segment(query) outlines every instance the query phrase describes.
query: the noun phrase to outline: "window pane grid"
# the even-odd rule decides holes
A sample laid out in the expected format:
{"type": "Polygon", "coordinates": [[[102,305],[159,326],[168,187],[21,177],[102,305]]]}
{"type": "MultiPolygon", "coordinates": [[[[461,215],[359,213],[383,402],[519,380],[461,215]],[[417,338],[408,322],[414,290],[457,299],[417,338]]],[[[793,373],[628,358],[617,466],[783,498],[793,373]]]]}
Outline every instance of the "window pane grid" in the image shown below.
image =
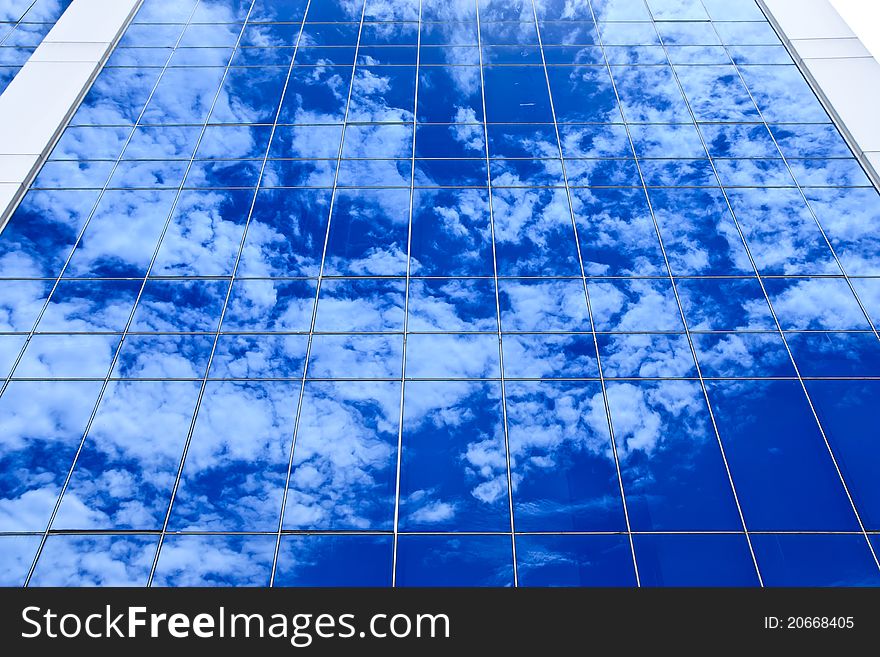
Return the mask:
{"type": "Polygon", "coordinates": [[[10,550],[14,585],[87,582],[161,586],[212,583],[263,585],[600,585],[787,584],[876,578],[880,499],[872,491],[874,455],[860,437],[880,369],[877,323],[880,308],[871,229],[879,216],[876,191],[756,4],[651,0],[574,2],[564,16],[557,0],[472,4],[346,2],[224,3],[146,1],[0,240],[0,421],[29,398],[51,414],[63,398],[71,409],[56,423],[66,442],[51,457],[38,455],[49,436],[37,438],[32,455],[62,474],[42,527],[15,518],[0,527],[0,548],[10,550]],[[152,461],[121,437],[119,457],[95,446],[121,420],[142,424],[142,441],[155,442],[152,461]],[[114,581],[77,560],[83,552],[118,555],[132,579],[114,581]],[[124,471],[136,487],[113,502],[100,490],[101,477],[124,471]],[[218,571],[191,561],[197,553],[225,555],[218,571]],[[251,482],[231,497],[216,477],[251,482]],[[184,439],[172,445],[147,436],[156,429],[184,439]],[[363,572],[349,570],[354,554],[362,554],[363,572]]]}

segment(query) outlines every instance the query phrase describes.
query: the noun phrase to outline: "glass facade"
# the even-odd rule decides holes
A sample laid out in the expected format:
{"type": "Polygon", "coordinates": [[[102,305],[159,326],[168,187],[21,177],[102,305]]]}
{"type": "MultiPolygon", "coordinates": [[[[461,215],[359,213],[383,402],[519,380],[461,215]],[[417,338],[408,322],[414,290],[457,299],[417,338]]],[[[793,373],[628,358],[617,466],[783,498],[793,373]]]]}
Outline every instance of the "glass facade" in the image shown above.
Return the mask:
{"type": "Polygon", "coordinates": [[[471,586],[879,585],[880,437],[874,417],[880,387],[880,198],[756,3],[747,0],[146,0],[0,238],[0,579],[4,585],[471,586]]]}
{"type": "Polygon", "coordinates": [[[0,94],[4,91],[9,84],[73,0],[0,0],[0,94]]]}

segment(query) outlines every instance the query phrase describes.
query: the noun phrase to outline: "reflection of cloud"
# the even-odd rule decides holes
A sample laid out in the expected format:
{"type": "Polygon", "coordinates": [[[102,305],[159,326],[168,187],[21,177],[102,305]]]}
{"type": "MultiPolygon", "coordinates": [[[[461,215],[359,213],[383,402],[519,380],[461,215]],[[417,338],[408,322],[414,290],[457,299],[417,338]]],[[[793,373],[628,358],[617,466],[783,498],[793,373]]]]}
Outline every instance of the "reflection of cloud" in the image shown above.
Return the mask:
{"type": "Polygon", "coordinates": [[[163,543],[154,578],[154,585],[182,587],[191,586],[268,586],[276,541],[275,536],[168,536],[163,543]]]}
{"type": "Polygon", "coordinates": [[[340,383],[309,383],[304,394],[284,523],[287,529],[389,529],[393,521],[394,503],[394,483],[399,415],[400,383],[340,383]]]}
{"type": "Polygon", "coordinates": [[[47,539],[31,581],[31,586],[43,586],[84,587],[89,586],[106,587],[117,586],[142,587],[146,585],[156,548],[157,537],[121,536],[52,536],[47,539]]]}

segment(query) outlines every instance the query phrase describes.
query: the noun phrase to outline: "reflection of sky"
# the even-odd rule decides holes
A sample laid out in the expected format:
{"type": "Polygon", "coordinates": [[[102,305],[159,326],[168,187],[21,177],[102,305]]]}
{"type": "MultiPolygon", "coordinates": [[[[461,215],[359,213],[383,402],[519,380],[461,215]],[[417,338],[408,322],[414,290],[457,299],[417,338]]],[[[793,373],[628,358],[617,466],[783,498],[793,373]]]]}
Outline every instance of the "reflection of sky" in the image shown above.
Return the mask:
{"type": "Polygon", "coordinates": [[[164,528],[154,579],[156,585],[267,585],[274,570],[276,585],[513,585],[513,524],[519,585],[633,586],[637,574],[644,585],[755,585],[749,541],[766,584],[876,584],[876,567],[859,526],[880,532],[872,387],[880,375],[880,297],[875,260],[880,199],[752,0],[479,0],[453,0],[337,0],[308,3],[147,0],[0,238],[0,583],[22,584],[47,529],[32,584],[145,584],[164,528]]]}

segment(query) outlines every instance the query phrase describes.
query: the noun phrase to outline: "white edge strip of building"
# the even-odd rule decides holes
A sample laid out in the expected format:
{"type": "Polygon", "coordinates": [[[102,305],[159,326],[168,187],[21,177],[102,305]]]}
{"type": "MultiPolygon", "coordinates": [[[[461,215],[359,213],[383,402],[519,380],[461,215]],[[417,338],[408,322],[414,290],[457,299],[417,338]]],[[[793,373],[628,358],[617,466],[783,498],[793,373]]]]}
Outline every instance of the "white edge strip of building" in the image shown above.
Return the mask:
{"type": "Polygon", "coordinates": [[[757,0],[782,37],[797,63],[878,189],[880,189],[880,120],[880,66],[828,0],[757,0]]]}
{"type": "Polygon", "coordinates": [[[52,149],[143,0],[74,0],[0,97],[0,229],[2,229],[52,149]]]}

